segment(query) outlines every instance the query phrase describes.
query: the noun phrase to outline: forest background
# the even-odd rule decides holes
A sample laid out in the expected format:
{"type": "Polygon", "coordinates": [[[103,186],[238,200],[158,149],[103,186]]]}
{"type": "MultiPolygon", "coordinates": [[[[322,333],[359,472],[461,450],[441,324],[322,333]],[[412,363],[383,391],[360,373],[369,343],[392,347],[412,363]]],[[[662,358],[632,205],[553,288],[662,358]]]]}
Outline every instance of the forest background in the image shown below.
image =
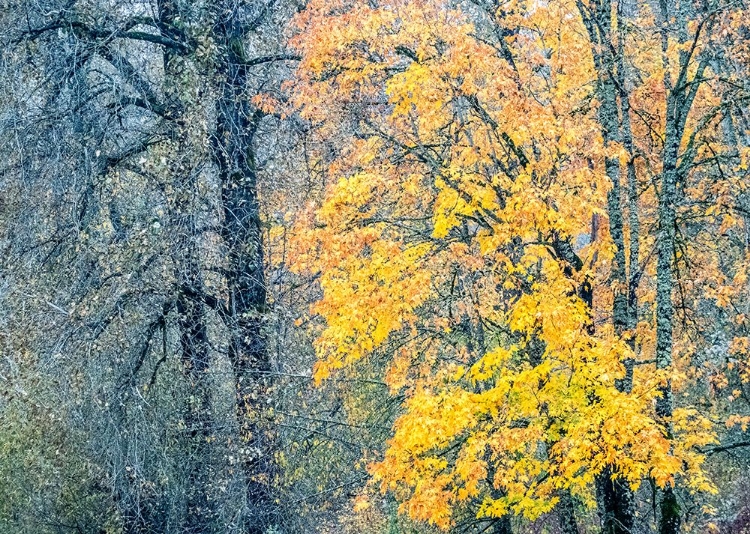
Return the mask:
{"type": "Polygon", "coordinates": [[[0,0],[0,532],[38,534],[273,533],[750,533],[750,178],[750,16],[743,0],[674,0],[0,0]]]}

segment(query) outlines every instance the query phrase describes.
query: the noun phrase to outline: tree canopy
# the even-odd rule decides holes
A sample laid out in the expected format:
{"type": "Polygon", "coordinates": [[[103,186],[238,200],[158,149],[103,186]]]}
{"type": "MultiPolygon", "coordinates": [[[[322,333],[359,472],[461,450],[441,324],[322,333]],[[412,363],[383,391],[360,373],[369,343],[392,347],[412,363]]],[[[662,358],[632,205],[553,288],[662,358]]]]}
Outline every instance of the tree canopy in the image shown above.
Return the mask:
{"type": "Polygon", "coordinates": [[[748,460],[750,413],[750,118],[750,18],[742,0],[642,0],[330,0],[286,1],[80,0],[10,1],[3,13],[0,199],[0,351],[0,532],[217,533],[272,534],[305,532],[628,533],[745,532],[750,526],[748,460]]]}

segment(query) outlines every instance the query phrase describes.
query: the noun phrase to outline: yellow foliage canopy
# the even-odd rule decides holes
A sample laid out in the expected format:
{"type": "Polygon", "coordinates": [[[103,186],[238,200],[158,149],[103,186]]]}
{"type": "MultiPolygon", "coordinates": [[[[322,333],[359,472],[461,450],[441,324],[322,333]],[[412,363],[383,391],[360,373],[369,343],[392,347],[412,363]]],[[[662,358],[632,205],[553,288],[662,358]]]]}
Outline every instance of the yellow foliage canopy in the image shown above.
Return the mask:
{"type": "MultiPolygon", "coordinates": [[[[604,147],[593,98],[595,79],[589,43],[573,1],[505,3],[502,11],[488,12],[432,0],[391,0],[375,5],[351,0],[313,0],[297,21],[299,31],[293,42],[303,55],[295,88],[296,104],[324,137],[341,140],[341,152],[327,156],[327,175],[333,176],[319,208],[311,211],[297,230],[297,270],[319,272],[322,297],[312,310],[326,323],[317,340],[317,380],[376,353],[389,357],[388,385],[406,399],[382,460],[370,466],[374,479],[397,496],[406,514],[449,529],[457,510],[479,500],[478,516],[522,515],[533,520],[553,508],[564,490],[590,503],[593,478],[607,466],[634,487],[650,476],[660,485],[684,475],[694,490],[712,490],[701,469],[700,448],[716,440],[710,424],[694,410],[680,409],[673,415],[671,440],[654,414],[654,402],[666,373],[647,368],[637,370],[632,392],[619,392],[615,382],[624,376],[622,361],[635,355],[609,324],[596,324],[596,311],[584,295],[591,284],[605,302],[612,294],[605,281],[613,246],[606,232],[596,231],[611,186],[604,171],[604,157],[626,157],[619,146],[604,147]]],[[[635,58],[645,63],[661,59],[643,52],[635,58]]]]}

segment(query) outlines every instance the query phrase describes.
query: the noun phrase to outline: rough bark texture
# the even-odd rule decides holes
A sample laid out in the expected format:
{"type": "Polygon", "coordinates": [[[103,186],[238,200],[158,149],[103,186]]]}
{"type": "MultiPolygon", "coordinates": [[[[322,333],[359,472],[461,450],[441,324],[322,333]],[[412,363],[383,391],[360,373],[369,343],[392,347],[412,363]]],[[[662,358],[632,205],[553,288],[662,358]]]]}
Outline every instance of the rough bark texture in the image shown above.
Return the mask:
{"type": "MultiPolygon", "coordinates": [[[[634,334],[638,321],[638,308],[637,291],[641,276],[640,265],[640,225],[638,201],[639,195],[635,161],[635,147],[631,123],[630,95],[627,88],[629,83],[625,59],[625,24],[622,22],[617,25],[618,38],[617,49],[617,84],[619,101],[622,144],[628,154],[628,160],[626,164],[627,192],[627,205],[629,232],[627,282],[625,290],[627,297],[627,311],[626,328],[630,335],[628,343],[634,355],[637,349],[634,334]]],[[[625,367],[625,376],[619,385],[622,391],[628,392],[632,391],[634,364],[634,358],[627,358],[623,363],[625,367]]],[[[617,5],[619,22],[634,17],[637,4],[628,5],[626,0],[620,0],[617,5]]],[[[623,250],[625,245],[623,240],[623,250]]]]}
{"type": "Polygon", "coordinates": [[[602,534],[623,534],[632,532],[635,517],[634,510],[633,493],[627,483],[618,478],[612,478],[612,470],[608,467],[597,477],[596,484],[597,498],[601,508],[600,512],[602,525],[602,534]]]}
{"type": "MultiPolygon", "coordinates": [[[[680,147],[684,136],[686,122],[709,60],[709,55],[704,53],[698,60],[694,74],[690,81],[689,70],[694,63],[693,50],[686,48],[680,51],[676,78],[672,79],[669,66],[665,65],[663,84],[667,96],[665,122],[665,139],[662,159],[658,211],[658,232],[656,242],[657,261],[656,286],[656,367],[660,370],[669,370],[672,365],[674,307],[672,301],[674,282],[673,264],[676,250],[677,199],[681,168],[685,169],[691,157],[690,153],[683,154],[683,160],[679,167],[680,147]]],[[[681,509],[673,486],[669,483],[661,492],[659,528],[661,534],[678,534],[681,526],[681,509]]],[[[664,2],[660,3],[662,20],[668,20],[677,12],[677,37],[683,44],[689,40],[686,22],[694,9],[685,2],[664,2]]],[[[662,420],[668,439],[672,436],[671,418],[673,414],[674,404],[671,382],[668,378],[661,386],[656,405],[656,415],[662,420]]],[[[669,38],[665,28],[662,32],[662,50],[665,58],[668,46],[669,38]]]]}
{"type": "MultiPolygon", "coordinates": [[[[661,370],[669,369],[672,364],[673,332],[673,307],[672,298],[673,280],[672,263],[675,251],[675,231],[676,217],[675,204],[677,173],[676,169],[679,140],[674,122],[676,112],[674,100],[670,99],[668,107],[665,154],[661,179],[661,187],[658,212],[659,228],[657,239],[657,274],[656,319],[657,338],[656,343],[656,367],[661,370]]],[[[676,534],[680,528],[680,510],[673,488],[669,484],[663,489],[660,507],[660,534],[676,534]]],[[[656,415],[664,420],[667,436],[671,438],[671,426],[669,422],[673,412],[673,399],[671,382],[668,378],[660,388],[660,395],[657,399],[656,415]]]]}
{"type": "Polygon", "coordinates": [[[560,500],[558,505],[559,511],[559,515],[560,529],[563,534],[579,534],[580,531],[576,519],[575,506],[575,502],[570,493],[566,491],[560,496],[560,500]]]}
{"type": "MultiPolygon", "coordinates": [[[[622,139],[618,100],[618,65],[621,59],[613,51],[612,7],[610,0],[602,0],[592,10],[579,2],[579,9],[594,47],[592,53],[598,78],[599,116],[605,146],[621,143],[622,139]]],[[[624,232],[623,195],[621,181],[622,169],[618,158],[606,157],[605,170],[611,184],[607,199],[607,207],[610,235],[615,247],[610,277],[614,292],[612,318],[615,334],[622,335],[632,322],[628,299],[630,285],[626,270],[626,252],[624,232]]],[[[608,467],[597,476],[596,484],[599,509],[603,532],[609,534],[631,533],[634,525],[633,496],[629,486],[614,481],[612,469],[608,467]]],[[[632,386],[632,361],[625,361],[626,375],[617,384],[619,391],[629,391],[632,386]]]]}
{"type": "MultiPolygon", "coordinates": [[[[162,50],[164,75],[164,93],[169,104],[169,126],[176,148],[170,166],[181,186],[178,191],[173,223],[181,236],[172,251],[178,295],[176,305],[181,361],[190,391],[186,404],[185,423],[189,459],[185,468],[187,484],[185,499],[185,533],[196,534],[213,531],[213,513],[209,495],[211,479],[210,454],[210,440],[212,433],[211,408],[211,385],[208,380],[211,355],[205,307],[197,296],[203,294],[203,266],[200,259],[198,222],[194,207],[197,190],[196,176],[186,155],[196,152],[185,129],[184,105],[181,99],[181,74],[184,51],[165,46],[162,50]]],[[[160,28],[175,28],[180,22],[179,6],[175,0],[160,0],[157,5],[160,28]]]]}
{"type": "Polygon", "coordinates": [[[221,47],[219,73],[221,81],[220,95],[217,104],[217,122],[215,145],[223,203],[223,236],[228,255],[227,283],[229,296],[228,319],[230,326],[229,355],[234,375],[236,399],[236,412],[243,448],[242,464],[247,480],[247,504],[251,508],[245,531],[250,534],[261,533],[275,524],[274,513],[275,505],[270,488],[275,472],[273,453],[273,433],[268,423],[268,410],[264,403],[270,388],[270,365],[265,333],[266,293],[261,224],[253,141],[263,114],[252,108],[243,95],[249,75],[242,44],[244,35],[252,29],[252,23],[243,23],[231,3],[221,2],[216,17],[217,39],[221,47]]]}

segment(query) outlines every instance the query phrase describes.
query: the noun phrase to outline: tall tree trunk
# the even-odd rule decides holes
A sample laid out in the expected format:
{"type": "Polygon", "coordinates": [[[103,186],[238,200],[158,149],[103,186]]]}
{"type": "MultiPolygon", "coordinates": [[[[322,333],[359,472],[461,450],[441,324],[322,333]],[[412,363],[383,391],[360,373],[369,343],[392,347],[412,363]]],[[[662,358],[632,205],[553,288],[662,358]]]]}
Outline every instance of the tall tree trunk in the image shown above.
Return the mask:
{"type": "MultiPolygon", "coordinates": [[[[176,148],[174,161],[170,162],[170,170],[176,180],[176,193],[174,223],[180,237],[174,245],[173,254],[178,295],[176,305],[182,365],[191,393],[187,400],[185,420],[188,445],[186,471],[185,521],[184,528],[185,533],[204,534],[212,531],[212,514],[209,496],[210,473],[211,395],[208,373],[210,362],[210,347],[207,330],[205,307],[197,296],[203,295],[203,268],[200,259],[196,206],[194,200],[197,195],[194,173],[191,164],[185,164],[186,158],[194,152],[186,129],[184,113],[185,108],[181,98],[181,72],[183,58],[179,52],[165,46],[162,51],[164,66],[164,91],[167,99],[173,140],[176,148]]],[[[158,15],[162,28],[172,27],[179,22],[180,14],[176,0],[159,0],[158,15]]]]}
{"type": "MultiPolygon", "coordinates": [[[[658,210],[657,259],[656,326],[656,367],[660,370],[668,370],[672,364],[673,334],[673,305],[672,301],[673,279],[673,262],[675,247],[677,161],[680,139],[678,121],[680,106],[678,100],[670,95],[668,99],[664,156],[658,210]]],[[[660,507],[660,534],[678,534],[680,527],[680,508],[672,485],[668,484],[662,491],[660,507]]],[[[660,387],[660,393],[656,405],[656,415],[663,421],[668,439],[672,437],[671,419],[673,412],[673,400],[671,380],[667,379],[660,387]]]]}
{"type": "MultiPolygon", "coordinates": [[[[639,193],[635,162],[635,149],[630,116],[631,107],[625,58],[625,19],[635,17],[634,9],[638,6],[634,3],[625,6],[627,0],[619,0],[617,6],[618,17],[617,32],[618,36],[616,64],[617,82],[620,110],[621,137],[623,146],[629,155],[626,167],[628,222],[629,228],[629,251],[626,291],[627,296],[626,315],[626,328],[630,334],[628,343],[634,355],[636,354],[635,331],[638,321],[638,312],[637,289],[641,278],[640,265],[640,224],[638,202],[639,193]]],[[[621,391],[629,393],[632,389],[634,365],[634,358],[627,358],[624,362],[626,374],[620,385],[621,391]]],[[[623,261],[625,244],[623,240],[623,261]]]]}
{"type": "MultiPolygon", "coordinates": [[[[663,83],[666,96],[665,131],[658,208],[658,232],[656,242],[657,259],[656,316],[656,366],[658,370],[667,371],[672,367],[673,335],[673,311],[672,294],[674,286],[673,263],[675,256],[677,215],[676,211],[677,187],[681,172],[686,172],[695,154],[688,149],[682,156],[679,168],[680,150],[685,131],[686,122],[696,95],[703,82],[703,76],[711,56],[705,51],[701,54],[691,80],[689,73],[690,67],[694,64],[693,49],[683,47],[679,52],[677,76],[673,81],[667,53],[670,38],[666,24],[662,23],[662,56],[665,62],[663,83]]],[[[672,484],[666,484],[661,493],[659,529],[661,534],[678,534],[681,526],[681,510],[672,484]]],[[[698,37],[689,35],[688,21],[695,16],[694,7],[685,2],[665,2],[660,3],[662,21],[677,20],[677,40],[683,44],[698,37]]],[[[671,381],[668,377],[660,387],[660,393],[656,405],[656,414],[664,426],[665,435],[671,440],[673,434],[671,419],[673,414],[674,404],[671,381]]],[[[712,22],[708,18],[708,27],[703,32],[709,33],[712,22]]]]}
{"type": "Polygon", "coordinates": [[[268,422],[270,412],[266,400],[270,394],[270,365],[265,334],[266,296],[262,234],[253,141],[263,113],[253,109],[244,94],[248,78],[243,39],[248,29],[233,6],[227,5],[217,13],[217,38],[221,48],[220,82],[221,86],[217,109],[217,124],[215,142],[222,192],[223,214],[223,238],[228,254],[228,268],[227,281],[229,297],[228,311],[230,328],[229,355],[234,375],[236,402],[235,410],[242,442],[242,463],[247,483],[247,504],[250,508],[245,530],[249,534],[261,534],[276,523],[275,514],[276,507],[271,489],[276,470],[273,452],[274,434],[268,422]]]}
{"type": "MultiPolygon", "coordinates": [[[[592,43],[592,52],[598,79],[599,117],[604,143],[607,148],[622,141],[618,99],[618,58],[613,51],[612,5],[610,0],[601,0],[592,11],[579,1],[579,8],[592,43]]],[[[628,303],[629,282],[626,270],[626,251],[624,235],[624,227],[622,179],[622,169],[618,157],[605,157],[605,170],[611,184],[607,199],[607,207],[610,235],[615,248],[610,277],[614,293],[612,312],[615,335],[622,336],[631,322],[628,303]]],[[[631,534],[634,524],[633,495],[629,486],[619,481],[611,466],[607,466],[596,478],[597,497],[603,534],[631,534]]],[[[619,391],[630,391],[632,384],[633,359],[624,361],[626,376],[616,384],[619,391]]]]}

